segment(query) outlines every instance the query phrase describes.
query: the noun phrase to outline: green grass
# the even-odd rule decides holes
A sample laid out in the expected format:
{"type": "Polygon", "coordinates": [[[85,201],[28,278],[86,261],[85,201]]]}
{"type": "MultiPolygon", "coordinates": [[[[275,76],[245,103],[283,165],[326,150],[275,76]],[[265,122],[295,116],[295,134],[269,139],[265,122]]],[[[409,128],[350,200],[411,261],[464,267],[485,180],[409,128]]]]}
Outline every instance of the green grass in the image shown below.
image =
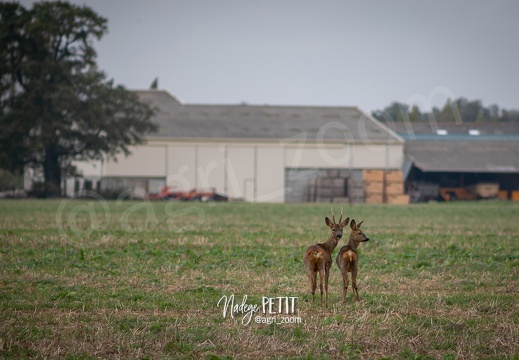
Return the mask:
{"type": "MultiPolygon", "coordinates": [[[[120,202],[92,200],[0,201],[0,358],[25,358],[30,357],[79,359],[102,358],[203,358],[208,359],[285,357],[302,358],[399,358],[406,359],[519,358],[519,204],[510,202],[469,202],[399,206],[346,206],[344,211],[347,216],[364,221],[363,229],[371,241],[360,245],[359,291],[362,301],[354,302],[349,291],[346,304],[341,304],[341,274],[334,263],[330,278],[330,297],[328,309],[312,302],[302,260],[303,253],[309,245],[327,240],[328,230],[323,219],[331,213],[328,204],[288,205],[232,203],[228,204],[120,202]],[[232,295],[238,305],[246,294],[248,304],[261,304],[262,296],[297,296],[297,313],[291,317],[303,320],[298,324],[242,324],[242,314],[224,318],[217,304],[220,298],[232,295]]],[[[333,256],[347,240],[347,232],[333,256]]]]}

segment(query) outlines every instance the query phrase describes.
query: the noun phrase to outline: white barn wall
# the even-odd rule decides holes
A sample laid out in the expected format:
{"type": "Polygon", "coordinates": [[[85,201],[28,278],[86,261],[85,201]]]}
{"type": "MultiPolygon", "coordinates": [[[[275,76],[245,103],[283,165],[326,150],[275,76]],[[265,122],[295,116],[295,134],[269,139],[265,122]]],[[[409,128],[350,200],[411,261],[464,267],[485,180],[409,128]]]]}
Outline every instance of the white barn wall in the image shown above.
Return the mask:
{"type": "Polygon", "coordinates": [[[165,174],[167,185],[178,191],[188,191],[194,188],[196,183],[195,176],[195,170],[196,144],[171,144],[167,146],[167,170],[165,174]]]}
{"type": "Polygon", "coordinates": [[[301,144],[296,146],[288,145],[285,150],[285,166],[291,168],[332,168],[345,167],[350,158],[349,153],[349,147],[344,145],[331,144],[329,145],[305,145],[301,144]]]}
{"type": "Polygon", "coordinates": [[[403,144],[398,143],[391,145],[356,144],[354,148],[352,160],[352,168],[365,169],[400,169],[403,162],[403,144]]]}
{"type": "Polygon", "coordinates": [[[243,198],[248,201],[252,201],[256,198],[264,197],[272,201],[283,201],[283,191],[284,175],[277,176],[284,173],[282,151],[280,147],[275,148],[257,144],[188,143],[177,143],[168,146],[167,184],[179,191],[186,191],[196,188],[214,188],[218,192],[236,198],[243,198]]]}
{"type": "Polygon", "coordinates": [[[204,189],[215,188],[217,192],[223,194],[225,187],[225,150],[224,145],[210,144],[202,144],[195,147],[195,155],[197,155],[196,174],[196,185],[192,188],[200,188],[204,189]]]}
{"type": "Polygon", "coordinates": [[[403,144],[383,145],[356,143],[340,145],[338,144],[309,145],[287,146],[285,153],[285,166],[291,168],[341,168],[364,169],[399,169],[403,161],[403,144]]]}
{"type": "Polygon", "coordinates": [[[404,145],[405,144],[401,143],[399,144],[395,144],[388,147],[388,168],[393,169],[402,169],[402,166],[404,162],[404,145]]]}
{"type": "Polygon", "coordinates": [[[80,162],[78,162],[74,163],[74,164],[82,174],[85,178],[101,178],[104,174],[103,164],[99,159],[98,161],[80,162]]]}
{"type": "Polygon", "coordinates": [[[217,192],[223,192],[224,188],[224,151],[221,145],[214,144],[181,143],[167,145],[167,152],[168,156],[167,165],[166,183],[174,189],[180,191],[188,191],[197,188],[215,188],[217,192]]]}
{"type": "Polygon", "coordinates": [[[164,177],[166,173],[166,146],[160,145],[147,144],[140,146],[130,148],[131,155],[127,157],[123,155],[118,156],[118,162],[106,161],[105,166],[105,176],[113,177],[117,176],[128,177],[164,177]]]}
{"type": "Polygon", "coordinates": [[[284,151],[280,146],[275,147],[257,146],[257,184],[258,188],[256,200],[260,202],[285,202],[285,176],[284,151]]]}
{"type": "Polygon", "coordinates": [[[378,169],[391,168],[390,163],[387,163],[387,156],[386,152],[388,149],[386,145],[371,145],[367,146],[363,144],[355,144],[353,148],[352,164],[351,167],[353,168],[366,169],[378,169]]]}
{"type": "Polygon", "coordinates": [[[235,143],[162,141],[149,143],[133,149],[129,157],[120,156],[118,162],[106,162],[103,167],[91,169],[98,171],[103,170],[103,176],[114,177],[145,177],[166,178],[166,183],[178,191],[188,191],[195,188],[203,189],[214,188],[217,192],[235,198],[243,198],[247,201],[283,202],[285,194],[285,168],[296,168],[400,169],[403,159],[403,144],[399,143],[390,145],[357,143],[351,144],[334,144],[276,143],[235,143]]]}
{"type": "Polygon", "coordinates": [[[227,149],[227,171],[228,193],[229,197],[242,197],[247,201],[253,201],[255,193],[254,190],[254,177],[255,173],[254,166],[254,146],[251,144],[250,146],[230,145],[227,149]]]}

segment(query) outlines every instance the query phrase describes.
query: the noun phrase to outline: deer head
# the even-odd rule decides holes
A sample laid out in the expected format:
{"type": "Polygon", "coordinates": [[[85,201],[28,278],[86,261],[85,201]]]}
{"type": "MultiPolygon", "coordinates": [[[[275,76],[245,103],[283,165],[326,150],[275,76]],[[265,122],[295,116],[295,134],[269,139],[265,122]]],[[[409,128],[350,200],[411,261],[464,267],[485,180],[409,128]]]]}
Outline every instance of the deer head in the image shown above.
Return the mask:
{"type": "Polygon", "coordinates": [[[337,240],[341,239],[343,230],[344,227],[348,225],[349,220],[348,216],[343,222],[342,219],[343,213],[343,208],[341,208],[340,218],[338,223],[336,223],[334,215],[333,208],[331,208],[332,214],[332,219],[334,220],[331,220],[327,217],[325,217],[325,221],[326,225],[330,228],[332,232],[330,236],[330,238],[336,239],[337,240]]]}
{"type": "Polygon", "coordinates": [[[363,222],[362,220],[358,225],[355,221],[356,220],[352,219],[350,225],[351,230],[350,237],[350,241],[352,240],[356,243],[364,242],[369,241],[369,239],[363,232],[360,228],[363,222]]]}

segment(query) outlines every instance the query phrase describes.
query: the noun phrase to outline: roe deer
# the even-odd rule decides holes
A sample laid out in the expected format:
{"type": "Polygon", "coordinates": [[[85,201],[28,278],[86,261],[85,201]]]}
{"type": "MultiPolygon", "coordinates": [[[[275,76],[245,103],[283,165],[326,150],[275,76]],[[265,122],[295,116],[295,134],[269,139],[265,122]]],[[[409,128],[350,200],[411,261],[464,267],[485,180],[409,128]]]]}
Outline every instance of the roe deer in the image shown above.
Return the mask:
{"type": "Polygon", "coordinates": [[[363,224],[363,220],[357,225],[354,219],[352,219],[350,225],[351,231],[348,244],[341,248],[336,258],[336,262],[341,272],[343,280],[343,292],[342,301],[345,302],[348,285],[348,272],[352,272],[352,278],[353,294],[356,295],[358,301],[359,299],[358,290],[356,281],[358,270],[358,257],[357,248],[360,242],[365,242],[369,240],[359,227],[363,224]]]}
{"type": "Polygon", "coordinates": [[[348,225],[349,217],[342,221],[342,208],[340,215],[339,223],[336,223],[332,208],[332,220],[325,216],[325,223],[331,229],[331,233],[328,239],[325,243],[320,243],[310,246],[305,253],[304,260],[306,272],[310,282],[312,295],[312,301],[314,303],[317,278],[317,273],[319,273],[320,281],[320,286],[321,304],[322,306],[323,294],[323,281],[326,293],[326,308],[328,304],[328,285],[329,273],[332,262],[331,254],[332,254],[342,236],[343,228],[348,225]]]}

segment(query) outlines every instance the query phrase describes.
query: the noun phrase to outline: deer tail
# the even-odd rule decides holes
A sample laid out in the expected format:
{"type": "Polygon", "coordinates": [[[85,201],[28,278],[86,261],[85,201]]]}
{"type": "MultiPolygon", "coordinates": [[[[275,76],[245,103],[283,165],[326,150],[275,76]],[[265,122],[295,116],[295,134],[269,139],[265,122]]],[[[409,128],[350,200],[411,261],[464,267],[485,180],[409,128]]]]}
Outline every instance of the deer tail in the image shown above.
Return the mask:
{"type": "Polygon", "coordinates": [[[318,259],[318,258],[322,258],[324,254],[323,253],[322,251],[313,250],[311,254],[312,254],[313,258],[318,259]]]}
{"type": "Polygon", "coordinates": [[[355,255],[353,251],[349,250],[345,252],[344,251],[343,258],[344,260],[349,259],[350,262],[354,262],[353,261],[355,257],[355,255]]]}

